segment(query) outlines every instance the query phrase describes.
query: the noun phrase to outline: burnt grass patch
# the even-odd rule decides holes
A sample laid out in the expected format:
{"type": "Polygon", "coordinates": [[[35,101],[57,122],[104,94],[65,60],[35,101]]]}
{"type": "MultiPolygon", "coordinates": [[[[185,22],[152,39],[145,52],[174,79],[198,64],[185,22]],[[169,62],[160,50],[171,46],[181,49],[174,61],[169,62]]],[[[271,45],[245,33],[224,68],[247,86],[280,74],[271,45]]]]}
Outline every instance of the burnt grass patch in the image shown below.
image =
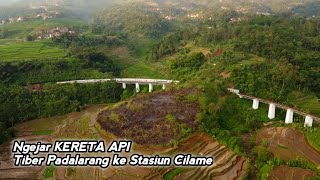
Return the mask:
{"type": "Polygon", "coordinates": [[[182,90],[175,90],[164,92],[164,91],[147,94],[128,101],[119,105],[101,112],[98,116],[97,122],[100,126],[101,130],[109,132],[117,136],[117,137],[129,139],[139,144],[149,145],[166,144],[175,142],[194,131],[197,127],[196,117],[200,109],[197,98],[196,99],[198,92],[193,89],[186,89],[182,90]]]}

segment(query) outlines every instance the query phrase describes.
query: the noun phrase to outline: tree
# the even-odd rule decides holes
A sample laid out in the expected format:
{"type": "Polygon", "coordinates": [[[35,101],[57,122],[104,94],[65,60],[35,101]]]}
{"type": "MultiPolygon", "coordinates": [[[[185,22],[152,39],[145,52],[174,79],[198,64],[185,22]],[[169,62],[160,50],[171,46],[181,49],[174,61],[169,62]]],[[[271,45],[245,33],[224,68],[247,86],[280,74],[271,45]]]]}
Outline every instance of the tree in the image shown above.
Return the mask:
{"type": "Polygon", "coordinates": [[[30,35],[29,34],[26,38],[26,41],[34,41],[34,37],[30,35]]]}

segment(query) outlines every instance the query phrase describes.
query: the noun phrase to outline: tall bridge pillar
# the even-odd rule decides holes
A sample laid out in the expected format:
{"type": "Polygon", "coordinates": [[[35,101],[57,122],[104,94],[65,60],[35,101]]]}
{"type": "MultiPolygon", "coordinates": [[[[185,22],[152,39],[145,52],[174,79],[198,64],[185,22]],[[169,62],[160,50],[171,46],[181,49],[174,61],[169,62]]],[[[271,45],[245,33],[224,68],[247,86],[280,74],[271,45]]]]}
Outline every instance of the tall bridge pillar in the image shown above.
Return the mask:
{"type": "Polygon", "coordinates": [[[126,89],[126,83],[122,83],[123,90],[124,89],[126,89]]]}
{"type": "Polygon", "coordinates": [[[153,84],[150,83],[149,86],[149,92],[152,92],[153,90],[153,84]]]}
{"type": "Polygon", "coordinates": [[[306,116],[305,120],[304,127],[312,127],[313,122],[313,118],[310,116],[306,116]]]}
{"type": "Polygon", "coordinates": [[[162,89],[165,90],[166,88],[166,84],[163,84],[162,89]]]}
{"type": "Polygon", "coordinates": [[[137,93],[140,92],[140,87],[139,83],[136,83],[136,91],[137,93]]]}
{"type": "Polygon", "coordinates": [[[275,112],[276,108],[275,104],[271,103],[269,106],[268,117],[270,119],[274,119],[275,117],[275,112]]]}
{"type": "Polygon", "coordinates": [[[254,109],[258,109],[259,107],[259,100],[257,99],[253,99],[253,104],[252,108],[254,109]]]}
{"type": "Polygon", "coordinates": [[[293,122],[293,110],[292,109],[288,109],[286,115],[285,123],[288,124],[294,123],[293,122]]]}

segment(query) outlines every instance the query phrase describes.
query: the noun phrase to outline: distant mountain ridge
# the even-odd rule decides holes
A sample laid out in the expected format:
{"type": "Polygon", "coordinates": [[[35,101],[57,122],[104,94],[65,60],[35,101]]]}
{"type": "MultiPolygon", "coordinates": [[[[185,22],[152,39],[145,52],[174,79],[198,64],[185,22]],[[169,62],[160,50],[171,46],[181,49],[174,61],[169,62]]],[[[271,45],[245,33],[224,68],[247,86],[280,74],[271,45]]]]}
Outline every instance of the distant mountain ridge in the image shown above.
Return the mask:
{"type": "Polygon", "coordinates": [[[309,15],[319,14],[320,10],[320,0],[97,0],[93,1],[85,0],[9,0],[7,1],[0,1],[0,5],[11,5],[14,7],[24,6],[25,7],[27,6],[31,8],[40,7],[52,7],[66,8],[70,10],[79,10],[87,12],[110,6],[116,4],[131,4],[129,3],[141,4],[155,7],[158,6],[170,6],[173,8],[196,9],[207,9],[205,8],[214,9],[230,10],[245,13],[273,13],[291,11],[301,14],[305,15],[309,15]]]}

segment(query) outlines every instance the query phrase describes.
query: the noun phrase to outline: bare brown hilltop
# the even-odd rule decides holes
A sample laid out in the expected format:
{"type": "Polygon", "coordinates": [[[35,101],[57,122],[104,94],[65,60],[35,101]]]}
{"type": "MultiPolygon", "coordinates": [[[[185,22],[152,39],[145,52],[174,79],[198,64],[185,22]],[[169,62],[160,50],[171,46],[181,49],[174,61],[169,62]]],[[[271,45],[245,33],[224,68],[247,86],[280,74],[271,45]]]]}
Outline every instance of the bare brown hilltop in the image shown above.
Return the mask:
{"type": "Polygon", "coordinates": [[[166,144],[173,140],[192,132],[197,127],[196,116],[200,109],[197,100],[197,90],[192,89],[178,91],[158,92],[142,96],[108,109],[99,114],[97,123],[100,125],[101,129],[111,133],[119,137],[131,139],[138,144],[166,144]]]}

